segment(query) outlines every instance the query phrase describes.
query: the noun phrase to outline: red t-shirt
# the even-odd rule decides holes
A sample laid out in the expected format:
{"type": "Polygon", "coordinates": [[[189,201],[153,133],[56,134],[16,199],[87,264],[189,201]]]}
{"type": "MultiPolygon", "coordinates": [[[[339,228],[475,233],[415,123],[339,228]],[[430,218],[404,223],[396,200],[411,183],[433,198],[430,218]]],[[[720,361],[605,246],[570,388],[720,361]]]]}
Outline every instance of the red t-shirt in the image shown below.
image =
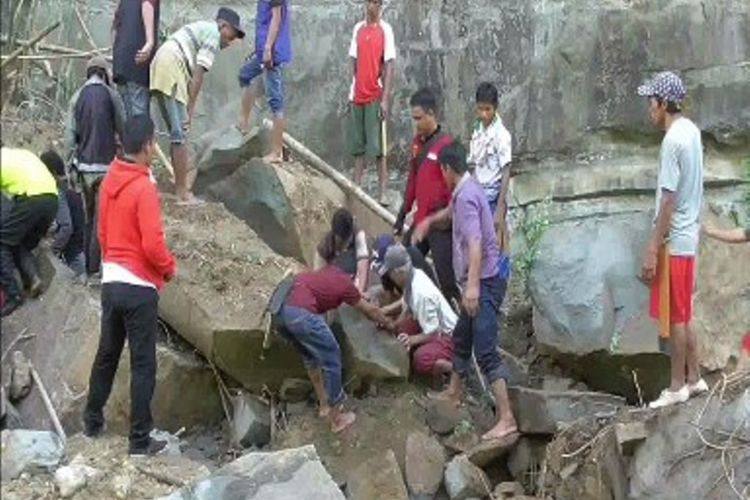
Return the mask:
{"type": "Polygon", "coordinates": [[[316,314],[321,314],[337,308],[344,303],[354,306],[360,301],[361,297],[360,293],[354,285],[350,276],[336,266],[330,265],[317,271],[305,272],[296,276],[289,296],[286,301],[286,305],[305,309],[316,314]]]}
{"type": "Polygon", "coordinates": [[[349,55],[356,60],[356,67],[352,100],[355,104],[364,105],[380,101],[383,91],[381,78],[384,62],[394,60],[396,55],[394,36],[391,26],[382,20],[377,24],[368,24],[364,21],[359,23],[355,26],[350,46],[349,55]]]}

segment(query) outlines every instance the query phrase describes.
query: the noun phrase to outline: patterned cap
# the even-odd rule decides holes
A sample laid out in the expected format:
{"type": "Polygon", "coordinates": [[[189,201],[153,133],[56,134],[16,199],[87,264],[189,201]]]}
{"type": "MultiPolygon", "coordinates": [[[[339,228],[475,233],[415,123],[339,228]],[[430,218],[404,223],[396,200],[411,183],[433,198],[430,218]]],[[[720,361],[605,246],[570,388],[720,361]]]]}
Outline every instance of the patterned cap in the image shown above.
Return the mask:
{"type": "Polygon", "coordinates": [[[650,97],[654,96],[666,101],[677,103],[682,102],[686,95],[686,88],[683,82],[679,76],[672,72],[667,71],[656,74],[653,79],[646,81],[643,85],[639,86],[637,91],[640,96],[650,97]]]}

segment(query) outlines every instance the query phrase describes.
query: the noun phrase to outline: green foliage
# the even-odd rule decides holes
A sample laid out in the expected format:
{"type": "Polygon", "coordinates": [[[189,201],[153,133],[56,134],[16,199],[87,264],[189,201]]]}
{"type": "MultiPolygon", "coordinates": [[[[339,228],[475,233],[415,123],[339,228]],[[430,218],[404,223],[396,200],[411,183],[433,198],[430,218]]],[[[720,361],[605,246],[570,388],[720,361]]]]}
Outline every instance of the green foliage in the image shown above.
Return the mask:
{"type": "Polygon", "coordinates": [[[515,256],[515,271],[521,278],[528,292],[528,280],[539,252],[539,245],[543,236],[550,224],[550,219],[549,214],[552,200],[550,195],[539,203],[525,207],[523,218],[519,228],[523,243],[523,250],[519,255],[515,256]]]}

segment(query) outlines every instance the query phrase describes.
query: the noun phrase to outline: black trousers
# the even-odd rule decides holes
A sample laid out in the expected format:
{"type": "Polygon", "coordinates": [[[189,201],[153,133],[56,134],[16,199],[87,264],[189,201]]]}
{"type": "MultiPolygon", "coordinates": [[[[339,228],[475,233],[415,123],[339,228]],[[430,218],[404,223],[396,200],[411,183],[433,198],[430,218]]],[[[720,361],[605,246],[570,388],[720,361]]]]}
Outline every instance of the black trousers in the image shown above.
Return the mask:
{"type": "MultiPolygon", "coordinates": [[[[456,282],[453,266],[452,231],[450,227],[444,230],[432,229],[429,233],[426,239],[423,240],[416,246],[424,256],[431,252],[434,266],[441,291],[450,303],[454,298],[459,305],[461,302],[461,295],[456,282]]],[[[404,244],[408,246],[410,244],[413,228],[411,228],[404,236],[404,244]]]]}
{"type": "Polygon", "coordinates": [[[84,422],[87,428],[93,430],[102,428],[104,422],[103,409],[109,397],[123,347],[126,337],[129,345],[131,369],[131,428],[129,438],[132,447],[146,447],[149,442],[149,435],[153,427],[151,408],[151,401],[154,393],[157,364],[156,357],[156,339],[158,311],[158,294],[153,288],[119,283],[105,283],[102,287],[102,310],[100,342],[90,375],[88,398],[84,416],[84,422]]]}
{"type": "Polygon", "coordinates": [[[2,197],[2,219],[0,226],[0,282],[8,297],[21,297],[21,292],[15,277],[16,265],[20,268],[22,277],[27,278],[29,273],[36,274],[36,269],[31,252],[45,235],[56,216],[58,203],[56,194],[44,194],[31,196],[18,196],[12,199],[2,197]]]}
{"type": "Polygon", "coordinates": [[[98,217],[99,213],[98,206],[99,189],[105,173],[79,173],[79,178],[83,193],[85,213],[86,220],[84,230],[84,250],[86,261],[86,270],[89,275],[95,274],[99,272],[101,267],[101,249],[98,236],[98,217]]]}

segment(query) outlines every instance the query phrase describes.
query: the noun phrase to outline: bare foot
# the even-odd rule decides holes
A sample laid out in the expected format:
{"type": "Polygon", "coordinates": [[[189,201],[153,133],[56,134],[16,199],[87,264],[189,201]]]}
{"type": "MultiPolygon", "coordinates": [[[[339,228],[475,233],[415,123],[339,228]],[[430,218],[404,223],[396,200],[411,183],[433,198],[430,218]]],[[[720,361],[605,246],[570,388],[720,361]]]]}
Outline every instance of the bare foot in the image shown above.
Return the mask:
{"type": "Polygon", "coordinates": [[[343,413],[337,413],[335,417],[332,418],[331,425],[331,429],[333,433],[337,434],[343,431],[352,425],[356,420],[356,415],[352,412],[345,412],[343,413]]]}
{"type": "Polygon", "coordinates": [[[331,410],[330,406],[325,405],[327,406],[323,406],[319,407],[319,417],[322,418],[328,418],[331,410]]]}
{"type": "Polygon", "coordinates": [[[240,123],[236,125],[236,127],[240,132],[243,135],[247,135],[250,131],[250,127],[251,129],[249,122],[240,122],[240,123]]]}
{"type": "Polygon", "coordinates": [[[481,437],[483,441],[493,441],[500,440],[518,432],[517,423],[513,420],[504,421],[502,420],[481,437]]]}
{"type": "Polygon", "coordinates": [[[185,196],[181,197],[177,203],[177,205],[182,206],[197,206],[205,204],[205,201],[199,198],[195,197],[192,193],[189,193],[185,196]]]}
{"type": "Polygon", "coordinates": [[[267,163],[277,164],[282,163],[284,162],[283,155],[275,152],[273,152],[263,157],[263,161],[267,163]]]}

